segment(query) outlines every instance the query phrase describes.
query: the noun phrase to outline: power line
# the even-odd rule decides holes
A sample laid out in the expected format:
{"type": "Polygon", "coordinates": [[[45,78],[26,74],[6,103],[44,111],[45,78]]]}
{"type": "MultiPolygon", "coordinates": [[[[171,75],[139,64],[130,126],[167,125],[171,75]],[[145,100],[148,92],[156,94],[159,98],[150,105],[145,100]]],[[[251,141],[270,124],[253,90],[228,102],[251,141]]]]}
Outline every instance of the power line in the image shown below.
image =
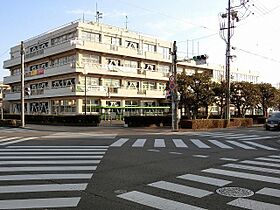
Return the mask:
{"type": "Polygon", "coordinates": [[[246,50],[242,49],[235,47],[233,48],[239,51],[241,51],[248,54],[263,58],[264,59],[279,63],[280,63],[280,60],[277,60],[273,58],[271,58],[267,56],[262,55],[246,50]]]}
{"type": "Polygon", "coordinates": [[[6,51],[1,54],[0,53],[0,58],[1,58],[11,49],[7,49],[6,51]]]}

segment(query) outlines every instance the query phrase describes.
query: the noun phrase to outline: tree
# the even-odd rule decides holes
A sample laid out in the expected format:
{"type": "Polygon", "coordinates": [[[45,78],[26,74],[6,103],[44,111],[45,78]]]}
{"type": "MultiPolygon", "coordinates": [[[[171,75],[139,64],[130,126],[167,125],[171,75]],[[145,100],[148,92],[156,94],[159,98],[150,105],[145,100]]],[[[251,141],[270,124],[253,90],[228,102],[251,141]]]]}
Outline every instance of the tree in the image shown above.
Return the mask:
{"type": "Polygon", "coordinates": [[[246,113],[247,110],[256,108],[259,102],[259,92],[258,88],[253,83],[247,82],[234,82],[232,83],[231,84],[231,102],[237,109],[237,116],[240,117],[244,117],[246,113]]]}
{"type": "Polygon", "coordinates": [[[220,113],[222,119],[222,117],[224,112],[223,110],[226,104],[225,105],[226,95],[226,82],[224,81],[220,81],[222,82],[213,82],[213,86],[212,89],[214,93],[215,97],[215,104],[220,107],[220,113]]]}
{"type": "Polygon", "coordinates": [[[259,90],[260,103],[263,111],[263,116],[266,117],[267,117],[267,109],[275,104],[275,100],[276,88],[271,85],[272,84],[266,83],[259,83],[261,84],[257,84],[257,86],[259,90]]]}
{"type": "Polygon", "coordinates": [[[275,93],[274,104],[273,108],[274,106],[274,110],[275,109],[279,111],[280,109],[280,89],[277,89],[275,93]]]}
{"type": "Polygon", "coordinates": [[[206,115],[208,110],[208,106],[214,102],[214,93],[212,89],[212,84],[211,79],[208,73],[205,72],[201,73],[196,73],[192,75],[187,75],[183,72],[183,73],[179,74],[177,78],[178,91],[180,92],[181,96],[181,98],[180,103],[181,107],[185,107],[188,113],[188,116],[190,116],[194,119],[196,119],[198,113],[198,109],[202,107],[206,107],[206,115]]]}

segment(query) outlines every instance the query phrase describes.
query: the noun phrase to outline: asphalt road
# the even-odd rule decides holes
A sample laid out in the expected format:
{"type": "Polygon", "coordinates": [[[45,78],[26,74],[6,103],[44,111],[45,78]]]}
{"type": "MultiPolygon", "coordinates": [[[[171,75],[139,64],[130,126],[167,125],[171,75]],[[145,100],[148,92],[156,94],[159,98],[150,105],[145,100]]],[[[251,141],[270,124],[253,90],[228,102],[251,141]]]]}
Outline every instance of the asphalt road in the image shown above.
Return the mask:
{"type": "Polygon", "coordinates": [[[230,129],[199,132],[185,132],[173,133],[159,130],[155,132],[150,129],[142,129],[140,133],[135,130],[117,132],[109,129],[100,131],[96,130],[57,132],[45,130],[0,129],[0,209],[96,209],[100,210],[153,209],[240,209],[269,210],[280,209],[280,133],[276,131],[266,131],[262,128],[252,128],[250,129],[230,129]]]}

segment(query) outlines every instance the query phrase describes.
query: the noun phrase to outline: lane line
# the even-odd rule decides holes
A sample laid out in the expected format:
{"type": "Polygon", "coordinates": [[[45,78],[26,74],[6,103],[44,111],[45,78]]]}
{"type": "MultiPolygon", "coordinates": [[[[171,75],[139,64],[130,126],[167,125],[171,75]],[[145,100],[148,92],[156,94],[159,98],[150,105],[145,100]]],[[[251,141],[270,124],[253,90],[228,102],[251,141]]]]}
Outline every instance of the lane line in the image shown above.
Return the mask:
{"type": "Polygon", "coordinates": [[[273,177],[260,175],[247,173],[241,172],[232,171],[219,169],[211,168],[207,169],[201,171],[203,172],[212,173],[214,174],[217,174],[234,177],[245,179],[255,180],[258,181],[267,182],[271,183],[280,184],[280,178],[273,177]]]}
{"type": "Polygon", "coordinates": [[[13,158],[13,160],[24,159],[101,159],[104,157],[102,156],[77,156],[79,155],[73,156],[1,156],[0,154],[0,160],[4,160],[8,159],[12,160],[13,158]]]}
{"type": "Polygon", "coordinates": [[[1,139],[0,142],[4,142],[17,139],[22,138],[23,137],[8,137],[10,138],[1,139]]]}
{"type": "Polygon", "coordinates": [[[173,142],[177,148],[188,148],[188,147],[184,142],[182,139],[172,139],[173,142]]]}
{"type": "Polygon", "coordinates": [[[242,169],[256,171],[270,173],[280,174],[280,170],[268,168],[257,167],[255,166],[251,166],[239,164],[226,164],[222,166],[227,167],[239,169],[242,169]]]}
{"type": "Polygon", "coordinates": [[[58,160],[50,161],[27,161],[23,160],[25,161],[0,161],[0,165],[25,165],[30,164],[28,165],[45,164],[51,165],[60,164],[99,164],[100,162],[100,160],[66,160],[56,161],[58,160]]]}
{"type": "Polygon", "coordinates": [[[256,150],[256,149],[247,145],[240,143],[241,142],[231,141],[228,140],[226,141],[234,145],[242,148],[248,150],[256,150]]]}
{"type": "Polygon", "coordinates": [[[149,149],[146,151],[153,152],[160,152],[160,150],[153,149],[149,149]]]}
{"type": "Polygon", "coordinates": [[[37,139],[39,137],[26,137],[28,138],[24,138],[17,140],[6,142],[0,144],[2,146],[13,144],[23,142],[25,141],[37,139]]]}
{"type": "Polygon", "coordinates": [[[126,138],[120,138],[120,139],[116,141],[112,144],[111,143],[110,147],[120,147],[124,144],[130,139],[126,138]]]}
{"type": "Polygon", "coordinates": [[[166,147],[164,139],[155,139],[154,146],[156,148],[161,148],[166,147]]]}
{"type": "Polygon", "coordinates": [[[280,208],[280,206],[279,205],[269,204],[271,203],[266,203],[249,199],[239,198],[228,203],[226,204],[237,207],[244,208],[252,210],[279,210],[280,208]]]}
{"type": "Polygon", "coordinates": [[[134,147],[144,147],[144,145],[146,141],[146,139],[137,139],[133,145],[131,146],[134,147]]]}
{"type": "Polygon", "coordinates": [[[57,180],[76,179],[91,179],[91,178],[93,174],[91,173],[86,173],[84,174],[80,173],[76,173],[74,174],[39,174],[21,175],[4,175],[0,176],[0,181],[14,181],[33,180],[53,180],[51,179],[57,180]]]}
{"type": "Polygon", "coordinates": [[[196,188],[183,185],[173,183],[164,181],[158,181],[147,185],[150,186],[157,188],[162,189],[169,191],[178,193],[195,197],[200,198],[207,196],[211,194],[213,194],[213,192],[196,188]]]}
{"type": "Polygon", "coordinates": [[[187,174],[179,176],[176,178],[198,182],[210,185],[219,186],[219,187],[224,186],[228,184],[232,183],[232,181],[230,181],[222,179],[215,178],[203,176],[192,174],[187,174]]]}
{"type": "Polygon", "coordinates": [[[280,190],[271,188],[269,188],[266,187],[256,192],[256,194],[259,194],[271,196],[280,198],[280,190]]]}
{"type": "Polygon", "coordinates": [[[210,157],[209,156],[205,155],[193,155],[193,157],[206,158],[210,157]]]}
{"type": "Polygon", "coordinates": [[[97,166],[56,166],[50,167],[47,166],[43,167],[0,167],[0,172],[17,172],[34,171],[92,171],[96,170],[97,166]]]}
{"type": "Polygon", "coordinates": [[[210,147],[201,141],[202,140],[196,139],[191,139],[189,140],[199,148],[210,148],[210,147]]]}
{"type": "Polygon", "coordinates": [[[70,197],[68,198],[54,198],[34,199],[28,199],[8,200],[0,200],[0,209],[21,209],[40,208],[53,208],[72,207],[76,207],[78,204],[80,200],[80,197],[70,197]]]}
{"type": "Polygon", "coordinates": [[[263,145],[255,142],[245,141],[246,143],[260,148],[267,150],[275,150],[273,151],[277,150],[277,149],[263,145]]]}
{"type": "Polygon", "coordinates": [[[196,206],[185,204],[180,202],[167,199],[148,194],[136,191],[130,191],[132,192],[125,193],[117,196],[117,197],[130,201],[140,204],[150,207],[163,210],[207,210],[196,206]]]}
{"type": "Polygon", "coordinates": [[[41,192],[68,191],[78,191],[85,190],[87,186],[87,183],[84,183],[80,184],[53,184],[35,185],[20,185],[4,186],[0,186],[0,194],[7,193],[18,193],[37,192],[41,192]]]}
{"type": "Polygon", "coordinates": [[[233,149],[233,148],[227,145],[216,140],[208,140],[208,141],[217,146],[224,149],[233,149]]]}
{"type": "Polygon", "coordinates": [[[280,164],[275,163],[271,163],[258,161],[244,160],[245,161],[241,161],[241,163],[249,164],[258,165],[264,166],[275,167],[280,168],[280,164]]]}

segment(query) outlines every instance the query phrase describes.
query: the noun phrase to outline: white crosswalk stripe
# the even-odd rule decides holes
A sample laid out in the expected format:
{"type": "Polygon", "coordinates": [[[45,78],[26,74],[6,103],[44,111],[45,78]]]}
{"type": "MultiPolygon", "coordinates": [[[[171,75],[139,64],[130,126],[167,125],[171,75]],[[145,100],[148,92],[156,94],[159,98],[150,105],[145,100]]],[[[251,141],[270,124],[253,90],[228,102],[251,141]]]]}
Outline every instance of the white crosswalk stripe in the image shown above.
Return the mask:
{"type": "MultiPolygon", "coordinates": [[[[146,185],[145,192],[136,191],[132,191],[118,195],[117,197],[128,201],[157,209],[202,209],[206,207],[204,202],[199,200],[194,201],[190,201],[188,197],[179,202],[176,200],[176,196],[172,196],[172,199],[169,199],[166,193],[164,198],[153,193],[159,193],[162,191],[168,191],[179,194],[193,197],[196,199],[202,199],[207,196],[209,200],[214,193],[217,197],[215,190],[211,191],[206,185],[211,185],[221,187],[228,185],[233,185],[238,186],[239,181],[231,181],[236,179],[250,180],[256,182],[271,183],[276,185],[280,184],[280,177],[279,179],[280,170],[273,168],[268,168],[269,164],[273,164],[271,158],[267,158],[267,164],[265,168],[253,165],[247,165],[242,163],[245,161],[240,161],[239,163],[225,164],[220,167],[234,168],[236,170],[227,170],[215,168],[210,168],[202,170],[201,169],[202,175],[192,174],[179,175],[175,178],[184,180],[184,182],[176,183],[176,180],[170,181],[161,180],[146,185]],[[159,190],[150,194],[151,187],[159,190]],[[193,185],[193,182],[201,183],[201,185],[193,185]],[[211,177],[203,175],[206,174],[211,174],[211,177]],[[250,172],[254,170],[254,174],[250,172]],[[222,179],[223,176],[227,179],[222,179]],[[194,202],[196,205],[192,206],[194,202]],[[176,204],[176,207],[172,206],[176,204]]],[[[248,209],[257,210],[271,209],[273,210],[280,209],[279,201],[278,203],[275,198],[280,198],[280,189],[268,187],[264,187],[255,192],[259,197],[243,198],[234,198],[230,201],[225,202],[223,205],[248,209]],[[267,197],[273,197],[274,199],[270,199],[267,197]]],[[[211,209],[216,208],[216,206],[208,203],[207,208],[211,209]]],[[[225,207],[221,207],[221,209],[228,209],[225,207]]],[[[248,186],[249,189],[253,186],[248,186]]]]}
{"type": "MultiPolygon", "coordinates": [[[[152,145],[146,143],[151,142],[153,143],[153,148],[172,148],[187,149],[191,148],[206,149],[239,149],[254,150],[258,149],[269,150],[273,151],[278,150],[278,149],[267,146],[259,143],[247,141],[240,143],[242,142],[232,140],[228,140],[224,141],[220,140],[213,140],[187,139],[172,138],[171,140],[167,139],[149,139],[143,138],[136,139],[124,138],[120,138],[111,144],[110,147],[122,147],[143,148],[148,146],[146,145],[152,145]],[[170,140],[174,144],[169,144],[170,140]],[[248,146],[251,145],[253,146],[248,146]]],[[[14,147],[10,147],[8,148],[12,148],[14,147]]],[[[20,148],[22,147],[17,147],[20,148]]],[[[24,148],[23,146],[22,149],[24,148]]],[[[100,150],[101,152],[101,147],[100,150]]]]}
{"type": "Polygon", "coordinates": [[[53,208],[73,208],[77,206],[81,198],[81,191],[85,190],[97,167],[109,146],[10,146],[0,150],[0,194],[5,196],[0,201],[0,209],[14,209],[53,208]],[[69,192],[63,197],[57,197],[56,193],[51,194],[46,192],[69,192]],[[46,180],[59,180],[59,184],[46,184],[46,180]],[[40,192],[41,198],[36,198],[34,192],[40,192]],[[25,184],[29,181],[35,182],[32,184],[25,184]],[[13,199],[17,193],[17,199],[13,199]],[[15,184],[6,184],[10,182],[15,184]],[[17,184],[18,181],[22,183],[17,184]]]}

